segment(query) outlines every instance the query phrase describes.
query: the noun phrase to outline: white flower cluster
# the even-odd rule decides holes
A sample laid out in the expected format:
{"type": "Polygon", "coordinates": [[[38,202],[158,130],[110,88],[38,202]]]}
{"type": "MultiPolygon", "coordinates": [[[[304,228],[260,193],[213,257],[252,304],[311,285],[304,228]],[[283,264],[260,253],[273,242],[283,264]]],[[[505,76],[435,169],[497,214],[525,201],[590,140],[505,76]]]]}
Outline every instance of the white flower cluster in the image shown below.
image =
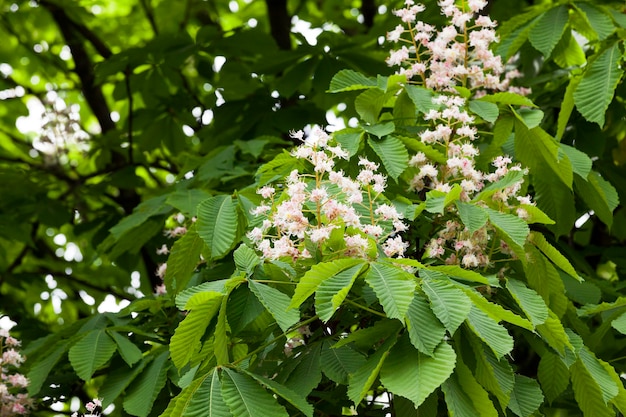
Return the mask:
{"type": "Polygon", "coordinates": [[[20,353],[18,349],[21,344],[20,341],[12,337],[7,330],[0,328],[0,417],[9,417],[29,414],[32,407],[32,401],[24,391],[29,383],[28,379],[23,375],[16,371],[24,361],[24,357],[20,353]]]}
{"type": "Polygon", "coordinates": [[[100,399],[93,399],[92,401],[88,402],[85,406],[87,413],[83,414],[79,414],[78,412],[74,412],[70,417],[100,417],[101,413],[100,411],[102,404],[100,399]]]}
{"type": "Polygon", "coordinates": [[[307,242],[327,251],[351,257],[367,258],[377,242],[386,256],[403,256],[408,244],[395,234],[406,230],[402,214],[381,195],[386,187],[386,177],[378,172],[379,165],[360,156],[358,164],[360,170],[355,179],[334,168],[337,159],[349,159],[349,153],[339,146],[322,128],[315,127],[305,139],[303,131],[293,132],[292,136],[304,142],[291,153],[297,158],[309,161],[313,167],[313,174],[301,173],[295,169],[286,179],[283,195],[277,196],[275,187],[265,186],[257,191],[265,200],[251,212],[255,215],[264,217],[262,224],[248,233],[248,237],[267,260],[288,257],[294,259],[311,257],[307,242]],[[339,241],[333,240],[332,247],[325,247],[338,232],[340,237],[339,241]]]}

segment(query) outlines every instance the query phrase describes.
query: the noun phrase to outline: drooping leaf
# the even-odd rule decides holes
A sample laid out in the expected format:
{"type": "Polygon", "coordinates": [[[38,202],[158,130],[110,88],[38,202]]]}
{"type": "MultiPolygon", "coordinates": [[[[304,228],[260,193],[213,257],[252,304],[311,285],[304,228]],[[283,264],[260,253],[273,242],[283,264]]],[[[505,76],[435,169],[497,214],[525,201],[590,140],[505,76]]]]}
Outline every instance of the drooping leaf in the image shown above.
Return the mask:
{"type": "Polygon", "coordinates": [[[238,217],[236,204],[229,195],[218,195],[202,202],[198,207],[198,217],[197,226],[198,234],[204,241],[209,249],[212,259],[219,259],[226,255],[234,246],[238,227],[238,217]]]}
{"type": "Polygon", "coordinates": [[[305,397],[301,396],[288,388],[272,380],[251,372],[242,369],[241,371],[266,387],[276,395],[282,398],[298,409],[300,411],[307,417],[312,417],[313,413],[313,407],[306,401],[305,397]]]}
{"type": "Polygon", "coordinates": [[[621,54],[618,43],[614,43],[613,45],[601,53],[594,61],[590,63],[580,83],[574,93],[574,99],[577,110],[589,121],[597,123],[602,128],[605,122],[605,114],[608,107],[613,98],[616,86],[624,73],[619,64],[621,58],[621,54]]]}
{"type": "Polygon", "coordinates": [[[109,331],[109,335],[113,338],[117,346],[117,349],[120,355],[129,366],[132,366],[142,358],[142,353],[140,349],[133,343],[127,338],[114,331],[109,331]]]}
{"type": "Polygon", "coordinates": [[[99,329],[90,331],[69,349],[69,359],[78,376],[83,380],[87,381],[91,378],[95,371],[107,362],[111,358],[117,347],[113,339],[109,336],[105,330],[99,329]]]}
{"type": "Polygon", "coordinates": [[[366,396],[372,385],[378,376],[383,364],[389,355],[391,349],[397,341],[397,337],[389,337],[384,343],[377,348],[376,352],[371,355],[362,366],[349,376],[348,396],[355,404],[359,404],[362,399],[366,396]]]}
{"type": "Polygon", "coordinates": [[[411,302],[416,284],[414,276],[402,269],[388,264],[375,262],[371,264],[369,269],[365,276],[365,280],[373,289],[388,317],[403,320],[411,302]]]}
{"type": "Polygon", "coordinates": [[[320,263],[314,266],[302,276],[296,288],[290,304],[288,308],[298,308],[308,297],[314,293],[322,282],[344,271],[353,267],[358,264],[362,264],[363,260],[353,259],[340,259],[333,261],[320,263]]]}
{"type": "Polygon", "coordinates": [[[392,348],[389,356],[382,366],[380,373],[381,382],[391,393],[400,395],[411,400],[416,408],[420,406],[432,392],[442,384],[452,373],[455,367],[456,355],[451,346],[444,342],[440,343],[432,356],[425,355],[414,348],[405,334],[392,348]]]}
{"type": "Polygon", "coordinates": [[[469,338],[476,362],[476,369],[474,374],[477,380],[483,387],[494,395],[498,400],[502,409],[508,405],[514,385],[514,376],[513,369],[506,358],[497,359],[491,350],[475,336],[469,338]]]}
{"type": "Polygon", "coordinates": [[[288,309],[291,299],[290,297],[276,289],[261,283],[257,283],[252,280],[248,280],[248,285],[251,291],[255,294],[258,299],[274,318],[280,327],[284,332],[286,331],[299,321],[300,317],[299,311],[295,309],[288,309]]]}
{"type": "Polygon", "coordinates": [[[204,246],[204,242],[197,233],[194,226],[188,230],[186,234],[176,241],[172,247],[167,263],[167,267],[164,280],[168,293],[175,294],[186,288],[189,281],[200,260],[200,255],[204,246]]]}
{"type": "Polygon", "coordinates": [[[532,415],[541,405],[544,399],[541,389],[536,380],[520,375],[515,375],[515,383],[508,408],[519,417],[527,417],[532,415]]]}
{"type": "Polygon", "coordinates": [[[450,413],[455,416],[462,417],[478,416],[497,417],[498,413],[484,388],[477,382],[469,368],[458,358],[455,371],[452,375],[442,386],[445,397],[446,404],[450,413]]]}
{"type": "Polygon", "coordinates": [[[586,417],[614,417],[615,413],[607,407],[603,399],[601,390],[592,376],[579,359],[572,364],[570,368],[572,385],[574,396],[580,408],[586,417]]]}
{"type": "Polygon", "coordinates": [[[549,57],[562,36],[568,21],[568,10],[566,6],[560,5],[549,10],[542,15],[538,22],[534,25],[529,34],[529,39],[532,45],[544,55],[544,57],[549,57]]]}
{"type": "Polygon", "coordinates": [[[361,272],[365,264],[358,264],[345,270],[322,282],[315,293],[315,303],[316,311],[322,321],[326,322],[330,319],[336,310],[343,302],[347,296],[354,282],[361,272]]]}
{"type": "Polygon", "coordinates": [[[368,143],[382,161],[383,165],[387,172],[396,182],[398,178],[407,167],[409,159],[407,150],[401,140],[393,136],[387,136],[381,140],[369,139],[368,143]]]}
{"type": "Polygon", "coordinates": [[[547,256],[551,261],[565,272],[580,282],[582,279],[578,274],[575,269],[570,263],[555,247],[551,245],[541,233],[533,231],[531,234],[531,242],[541,250],[543,254],[547,256]]]}
{"type": "Polygon", "coordinates": [[[478,230],[484,226],[488,220],[488,216],[482,208],[470,203],[460,202],[462,201],[456,201],[455,204],[458,210],[459,215],[463,223],[468,229],[472,233],[478,230]]]}
{"type": "Polygon", "coordinates": [[[491,349],[498,359],[509,353],[513,348],[514,341],[505,328],[500,325],[477,307],[473,306],[467,318],[468,325],[473,332],[491,349]]]}
{"type": "Polygon", "coordinates": [[[305,397],[309,395],[313,389],[317,387],[322,379],[321,354],[322,343],[314,343],[298,355],[292,363],[285,363],[283,370],[278,376],[276,380],[284,385],[294,392],[301,396],[305,397]]]}
{"type": "Polygon", "coordinates": [[[444,325],[452,335],[460,325],[468,316],[472,307],[472,303],[462,290],[456,287],[448,281],[433,279],[423,279],[421,285],[428,298],[429,298],[432,310],[437,317],[444,325]]]}
{"type": "Polygon", "coordinates": [[[233,415],[239,417],[273,416],[280,417],[288,417],[286,410],[277,401],[273,396],[264,389],[254,380],[250,376],[241,374],[233,370],[227,368],[223,368],[222,377],[222,397],[233,415]]]}
{"type": "Polygon", "coordinates": [[[497,322],[504,321],[531,331],[535,328],[532,323],[526,319],[505,308],[500,304],[488,301],[487,299],[476,290],[467,288],[469,289],[464,289],[465,294],[470,298],[475,307],[476,307],[497,322]]]}
{"type": "Polygon", "coordinates": [[[542,356],[538,368],[538,379],[547,398],[550,403],[554,401],[567,387],[569,383],[569,371],[567,367],[559,357],[558,355],[546,350],[542,356]]]}
{"type": "Polygon", "coordinates": [[[417,291],[407,311],[405,320],[411,343],[421,352],[433,357],[435,348],[440,344],[445,335],[446,329],[433,313],[426,297],[421,291],[417,291]]]}
{"type": "Polygon", "coordinates": [[[611,376],[592,352],[587,348],[585,347],[579,351],[579,359],[589,373],[590,374],[601,391],[604,402],[607,403],[618,394],[618,388],[611,376]]]}
{"type": "Polygon", "coordinates": [[[495,228],[509,238],[512,242],[520,247],[524,246],[527,237],[530,231],[528,225],[523,220],[516,216],[504,213],[487,208],[484,208],[489,217],[489,221],[493,224],[495,228]]]}
{"type": "Polygon", "coordinates": [[[168,360],[169,356],[169,352],[165,351],[158,354],[133,384],[132,387],[126,396],[123,403],[124,410],[130,414],[141,417],[146,417],[150,412],[159,393],[166,383],[168,370],[170,366],[168,360]]]}
{"type": "Polygon", "coordinates": [[[559,145],[561,151],[565,153],[569,159],[572,165],[573,172],[577,174],[583,178],[587,178],[592,168],[593,163],[591,159],[587,154],[571,146],[561,143],[559,145]]]}
{"type": "Polygon", "coordinates": [[[543,299],[534,291],[528,288],[521,282],[514,279],[507,279],[507,288],[512,296],[518,304],[522,310],[535,326],[543,324],[548,317],[549,314],[548,309],[543,299]]]}

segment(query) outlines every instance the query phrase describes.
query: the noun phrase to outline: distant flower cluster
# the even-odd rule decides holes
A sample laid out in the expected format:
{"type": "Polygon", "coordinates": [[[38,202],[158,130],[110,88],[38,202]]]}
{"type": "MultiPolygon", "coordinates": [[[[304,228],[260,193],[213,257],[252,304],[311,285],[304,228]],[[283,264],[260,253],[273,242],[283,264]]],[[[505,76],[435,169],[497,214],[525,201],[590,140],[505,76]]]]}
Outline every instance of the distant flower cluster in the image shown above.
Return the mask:
{"type": "Polygon", "coordinates": [[[286,183],[279,186],[285,191],[279,194],[273,186],[265,186],[257,191],[265,200],[253,210],[253,214],[264,217],[262,224],[248,233],[248,238],[255,243],[257,249],[268,259],[287,257],[294,259],[311,257],[310,248],[330,245],[333,252],[349,257],[368,258],[373,251],[375,258],[377,242],[386,256],[403,256],[408,244],[395,234],[407,230],[402,215],[382,194],[386,187],[386,177],[378,172],[379,165],[360,156],[358,164],[360,170],[355,179],[335,169],[336,160],[349,159],[349,153],[335,143],[332,137],[319,127],[315,127],[305,139],[303,131],[292,132],[293,137],[304,142],[291,153],[297,158],[308,161],[313,167],[313,174],[307,174],[294,170],[286,179],[286,183]]]}
{"type": "Polygon", "coordinates": [[[93,401],[89,402],[84,406],[88,413],[81,414],[74,412],[70,417],[101,417],[101,410],[102,404],[100,399],[94,399],[93,401]]]}
{"type": "MultiPolygon", "coordinates": [[[[417,171],[410,182],[410,189],[418,192],[433,190],[449,193],[455,184],[461,187],[459,199],[467,203],[488,185],[502,179],[509,171],[522,171],[521,167],[506,156],[499,156],[493,162],[493,172],[482,172],[475,167],[479,151],[473,142],[479,137],[475,117],[469,114],[467,99],[460,95],[458,87],[468,88],[475,98],[484,95],[489,91],[504,91],[527,94],[530,90],[511,87],[510,80],[520,75],[517,71],[507,71],[500,58],[489,49],[492,43],[498,41],[494,28],[497,24],[486,16],[476,16],[488,3],[484,0],[467,0],[460,9],[453,0],[440,0],[439,5],[450,24],[440,30],[417,19],[425,6],[406,0],[404,9],[393,11],[404,22],[387,34],[388,41],[408,44],[392,52],[386,63],[392,66],[401,66],[400,72],[437,93],[433,98],[431,108],[422,118],[427,127],[418,134],[421,142],[442,152],[447,158],[445,163],[437,163],[420,151],[408,163],[417,171]]],[[[472,233],[459,222],[455,206],[450,206],[447,211],[449,219],[426,246],[426,256],[439,259],[448,264],[460,264],[468,268],[484,267],[491,263],[490,255],[499,252],[512,255],[504,242],[494,251],[489,242],[494,238],[494,229],[488,224],[472,233]]],[[[521,204],[533,205],[529,196],[519,196],[524,180],[520,180],[495,192],[491,197],[501,211],[525,218],[529,215],[521,204]]]]}
{"type": "Polygon", "coordinates": [[[498,38],[495,31],[496,23],[487,16],[477,14],[487,5],[487,0],[469,0],[463,2],[463,7],[459,9],[454,0],[442,0],[438,2],[442,14],[448,18],[450,24],[437,31],[436,27],[419,20],[418,15],[426,8],[420,4],[415,4],[413,0],[405,0],[405,9],[395,10],[394,14],[404,22],[387,34],[387,41],[403,44],[400,48],[392,51],[386,61],[389,66],[401,66],[400,72],[406,74],[409,79],[418,77],[426,87],[439,91],[454,91],[455,87],[462,86],[474,91],[475,95],[485,94],[482,89],[515,92],[526,95],[531,90],[512,86],[511,80],[521,75],[517,70],[507,70],[500,56],[495,55],[489,48],[498,38]]]}
{"type": "Polygon", "coordinates": [[[28,379],[23,375],[16,371],[24,361],[24,357],[19,353],[20,341],[11,336],[8,331],[0,328],[0,417],[8,417],[28,414],[32,407],[32,401],[25,392],[25,390],[29,383],[28,379]]]}

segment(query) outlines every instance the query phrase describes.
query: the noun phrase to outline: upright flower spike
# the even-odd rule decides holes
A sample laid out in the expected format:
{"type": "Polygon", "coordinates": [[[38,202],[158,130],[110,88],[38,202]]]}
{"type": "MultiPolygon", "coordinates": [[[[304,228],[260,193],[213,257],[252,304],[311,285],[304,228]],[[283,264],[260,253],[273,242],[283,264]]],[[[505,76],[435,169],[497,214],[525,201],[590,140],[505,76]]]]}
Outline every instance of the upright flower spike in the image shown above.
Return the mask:
{"type": "Polygon", "coordinates": [[[11,336],[8,330],[0,329],[0,417],[8,417],[19,416],[29,414],[33,407],[33,402],[25,392],[29,384],[28,379],[17,371],[23,363],[25,359],[19,352],[19,348],[21,344],[19,340],[11,336]]]}

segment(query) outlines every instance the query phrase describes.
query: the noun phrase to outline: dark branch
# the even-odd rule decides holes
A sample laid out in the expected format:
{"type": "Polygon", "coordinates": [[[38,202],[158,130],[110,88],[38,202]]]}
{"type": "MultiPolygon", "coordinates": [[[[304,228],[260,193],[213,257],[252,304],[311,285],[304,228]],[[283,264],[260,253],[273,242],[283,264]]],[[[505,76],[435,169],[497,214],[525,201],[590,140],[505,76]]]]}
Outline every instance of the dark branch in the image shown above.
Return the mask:
{"type": "Polygon", "coordinates": [[[149,0],[140,0],[140,4],[143,9],[145,14],[155,35],[159,35],[159,32],[153,12],[150,7],[148,3],[149,0]]]}
{"type": "Polygon", "coordinates": [[[289,50],[292,48],[291,41],[291,16],[289,16],[287,9],[287,0],[265,0],[268,12],[271,30],[271,34],[280,49],[289,50]]]}
{"type": "Polygon", "coordinates": [[[368,29],[372,27],[374,23],[374,19],[377,11],[376,2],[375,0],[362,0],[361,13],[364,19],[363,23],[368,29]]]}

